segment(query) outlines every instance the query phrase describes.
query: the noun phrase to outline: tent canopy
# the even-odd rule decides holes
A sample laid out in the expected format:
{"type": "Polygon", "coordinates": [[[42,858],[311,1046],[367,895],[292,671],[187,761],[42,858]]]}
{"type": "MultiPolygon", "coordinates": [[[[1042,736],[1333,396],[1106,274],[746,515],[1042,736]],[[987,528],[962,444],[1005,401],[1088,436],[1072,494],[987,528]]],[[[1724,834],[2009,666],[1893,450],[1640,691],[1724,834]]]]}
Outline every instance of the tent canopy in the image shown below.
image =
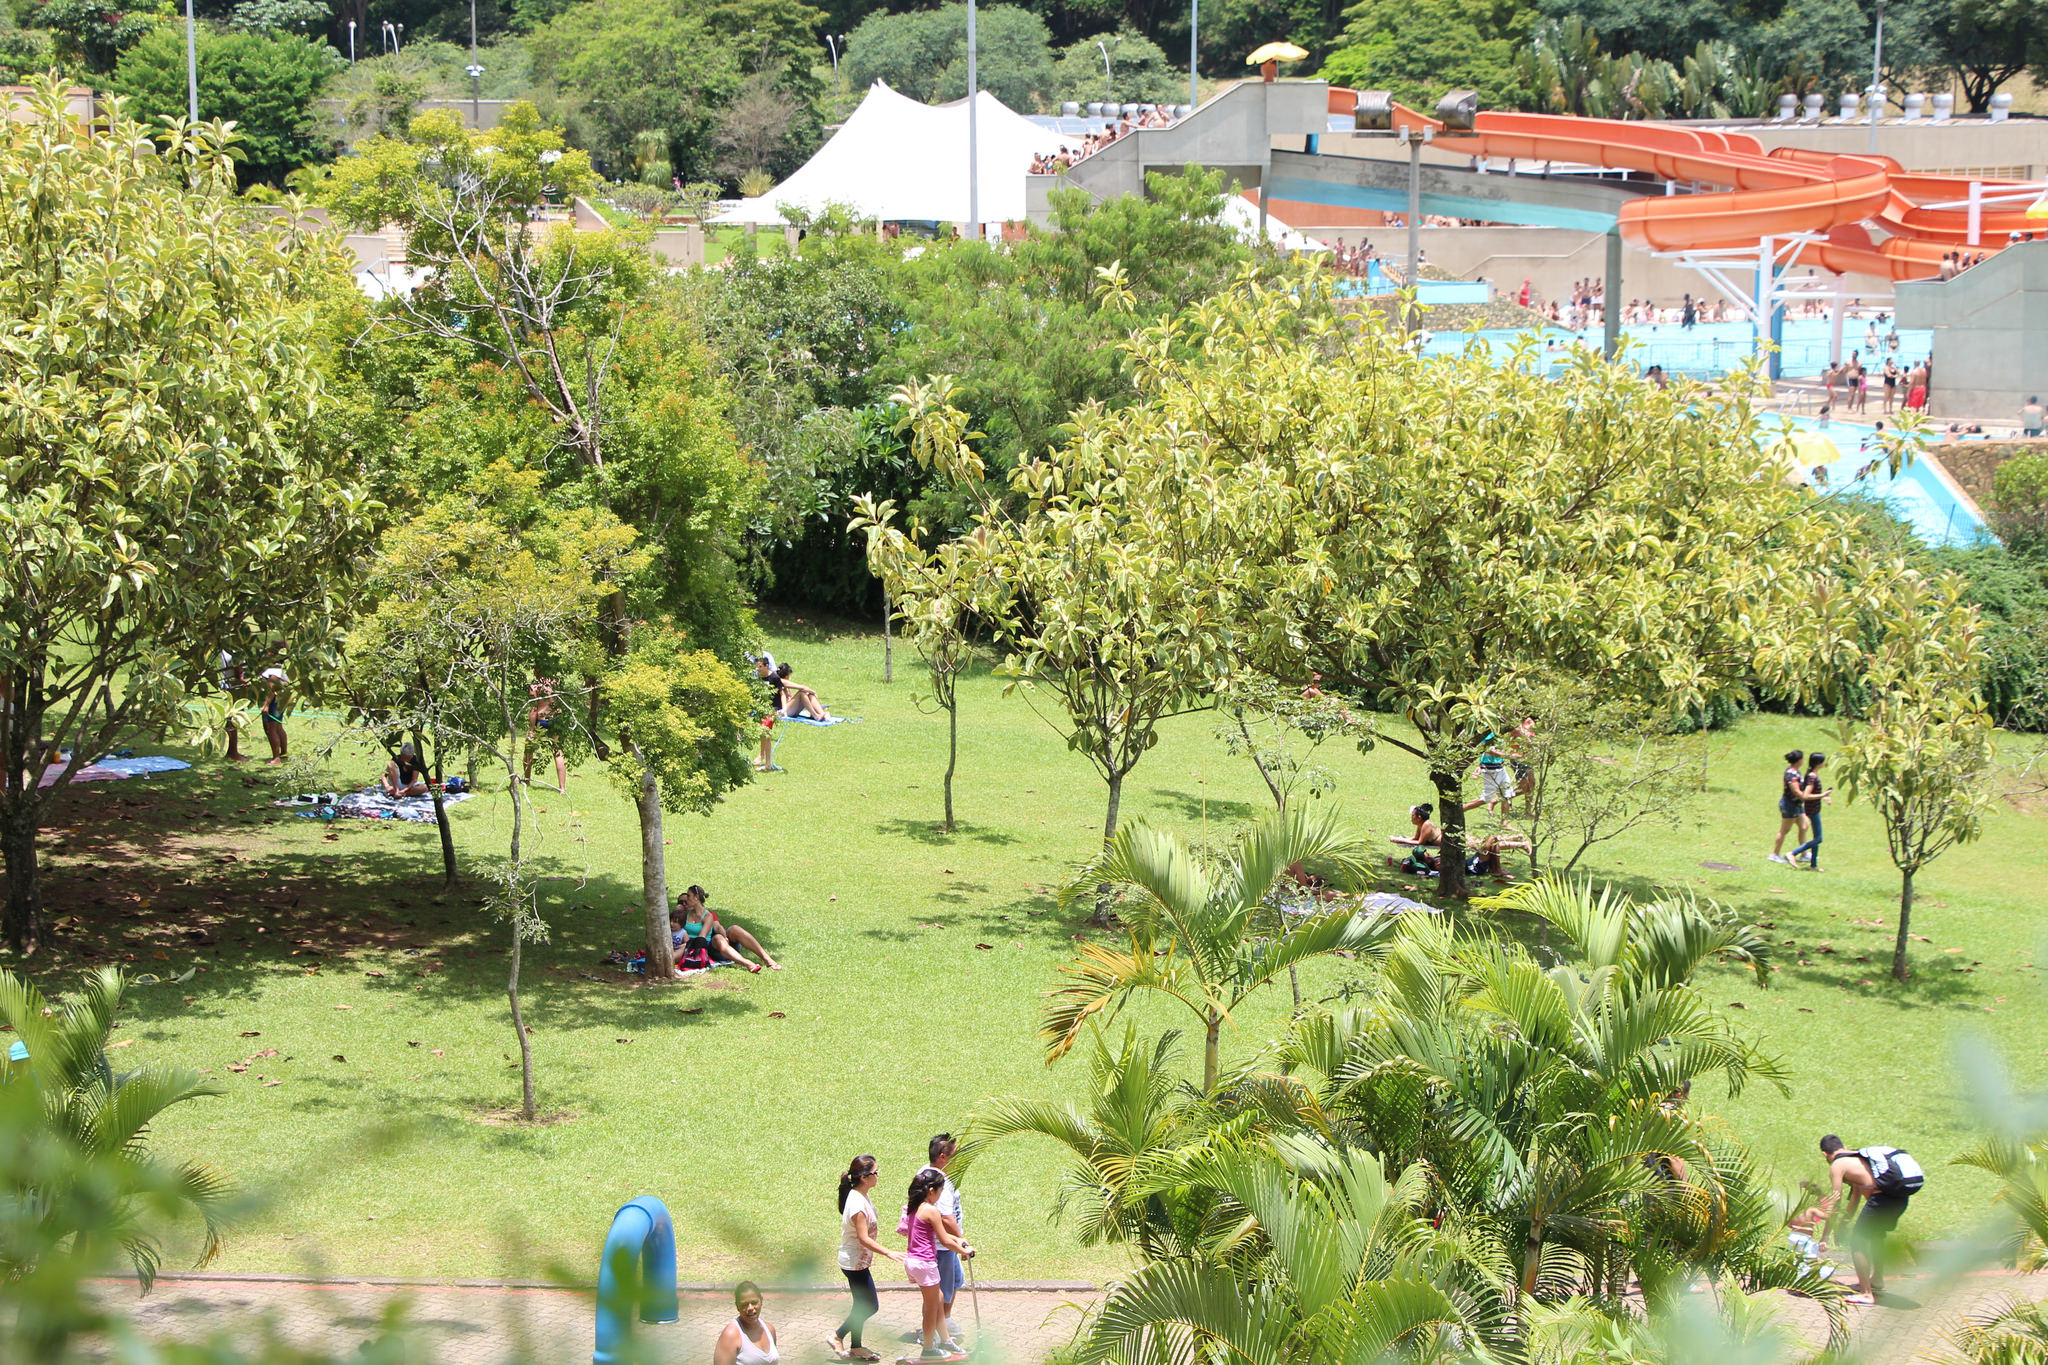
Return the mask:
{"type": "MultiPolygon", "coordinates": [[[[744,200],[718,217],[721,223],[782,224],[785,205],[817,213],[831,203],[850,207],[859,218],[888,221],[966,222],[970,220],[967,171],[968,111],[965,99],[941,106],[926,105],[903,96],[878,80],[846,123],[806,164],[764,197],[744,200]]],[[[977,208],[981,222],[1022,221],[1026,216],[1025,187],[1032,156],[1057,152],[1063,138],[1014,112],[985,90],[976,97],[979,196],[977,208]]]]}

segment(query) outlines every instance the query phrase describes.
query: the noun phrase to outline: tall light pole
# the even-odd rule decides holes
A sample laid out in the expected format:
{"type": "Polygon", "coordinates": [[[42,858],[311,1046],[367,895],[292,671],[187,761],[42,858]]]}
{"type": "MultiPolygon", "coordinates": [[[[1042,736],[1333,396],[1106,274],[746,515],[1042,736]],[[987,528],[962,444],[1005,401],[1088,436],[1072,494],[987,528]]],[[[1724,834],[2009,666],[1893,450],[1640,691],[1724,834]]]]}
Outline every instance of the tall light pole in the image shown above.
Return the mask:
{"type": "Polygon", "coordinates": [[[188,93],[188,112],[190,121],[196,123],[199,118],[199,111],[196,76],[196,25],[192,0],[186,0],[185,12],[186,22],[188,93]]]}
{"type": "Polygon", "coordinates": [[[480,131],[480,79],[484,69],[477,59],[477,33],[476,0],[470,0],[470,61],[467,70],[472,80],[472,128],[480,131]]]}
{"type": "Polygon", "coordinates": [[[1198,75],[1197,71],[1199,18],[1199,0],[1191,0],[1190,49],[1189,73],[1190,77],[1190,96],[1189,101],[1190,111],[1198,102],[1198,75]]]}
{"type": "Polygon", "coordinates": [[[977,117],[978,91],[977,46],[977,11],[976,0],[967,0],[968,121],[968,161],[970,230],[978,239],[981,234],[978,203],[978,128],[977,117]]]}
{"type": "Polygon", "coordinates": [[[839,78],[840,52],[839,44],[844,42],[846,35],[836,35],[826,34],[825,38],[830,52],[836,87],[839,78]]]}
{"type": "Polygon", "coordinates": [[[352,66],[356,59],[355,43],[357,24],[355,20],[350,20],[347,24],[349,35],[349,60],[352,66]]]}
{"type": "Polygon", "coordinates": [[[1883,105],[1883,97],[1881,81],[1881,67],[1883,43],[1885,0],[1877,0],[1872,82],[1869,94],[1871,105],[1869,124],[1869,152],[1877,152],[1878,127],[1883,105]]]}
{"type": "Polygon", "coordinates": [[[1110,103],[1114,103],[1113,76],[1112,65],[1109,50],[1101,40],[1097,40],[1097,45],[1102,54],[1105,66],[1105,77],[1107,98],[1110,103]]]}

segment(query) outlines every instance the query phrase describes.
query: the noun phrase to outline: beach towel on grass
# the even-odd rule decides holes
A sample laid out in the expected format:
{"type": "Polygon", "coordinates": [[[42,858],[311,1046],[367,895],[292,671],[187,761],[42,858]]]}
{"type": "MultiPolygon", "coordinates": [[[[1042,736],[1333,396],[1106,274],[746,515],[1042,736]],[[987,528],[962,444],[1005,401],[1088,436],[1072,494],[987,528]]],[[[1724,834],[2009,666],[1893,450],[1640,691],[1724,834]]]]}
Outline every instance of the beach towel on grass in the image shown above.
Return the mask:
{"type": "MultiPolygon", "coordinates": [[[[433,799],[428,795],[393,799],[385,794],[380,787],[373,786],[341,796],[333,808],[337,816],[372,819],[394,819],[418,823],[433,823],[435,819],[433,799]]],[[[443,796],[443,805],[452,805],[468,799],[470,793],[448,793],[443,796]]],[[[300,811],[301,818],[321,818],[322,812],[317,808],[300,811]]]]}
{"type": "MultiPolygon", "coordinates": [[[[72,781],[110,781],[190,768],[190,763],[164,756],[147,756],[124,758],[105,758],[82,767],[72,781]]],[[[39,783],[39,787],[53,787],[63,770],[64,764],[60,762],[47,768],[39,783]]]]}
{"type": "Polygon", "coordinates": [[[780,718],[782,722],[823,728],[844,723],[859,723],[859,718],[839,716],[826,720],[804,717],[784,716],[780,718]]]}

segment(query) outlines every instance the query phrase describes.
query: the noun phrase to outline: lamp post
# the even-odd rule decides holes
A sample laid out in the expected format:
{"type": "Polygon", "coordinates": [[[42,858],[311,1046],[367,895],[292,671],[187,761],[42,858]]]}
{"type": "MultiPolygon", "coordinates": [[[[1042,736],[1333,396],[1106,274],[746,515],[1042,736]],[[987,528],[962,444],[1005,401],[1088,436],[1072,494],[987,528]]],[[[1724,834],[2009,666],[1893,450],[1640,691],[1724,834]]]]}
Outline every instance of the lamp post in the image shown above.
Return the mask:
{"type": "Polygon", "coordinates": [[[185,1],[188,90],[188,112],[190,121],[196,123],[199,118],[196,72],[196,24],[194,15],[193,0],[185,1]]]}
{"type": "Polygon", "coordinates": [[[350,20],[347,24],[349,36],[349,61],[352,66],[356,60],[355,49],[355,41],[357,25],[356,21],[350,20]]]}
{"type": "Polygon", "coordinates": [[[1104,59],[1107,100],[1113,104],[1115,100],[1113,85],[1113,71],[1109,49],[1099,38],[1096,44],[1104,59]]]}
{"type": "Polygon", "coordinates": [[[1197,72],[1199,15],[1199,0],[1191,0],[1190,43],[1190,89],[1189,106],[1191,111],[1198,102],[1198,76],[1197,72]]]}
{"type": "Polygon", "coordinates": [[[1885,0],[1877,0],[1873,61],[1873,76],[1869,93],[1871,107],[1869,123],[1869,152],[1877,152],[1878,127],[1883,105],[1883,94],[1881,80],[1881,67],[1883,44],[1885,0]]]}
{"type": "Polygon", "coordinates": [[[836,35],[826,34],[825,39],[830,53],[836,86],[839,78],[840,52],[840,46],[845,40],[846,35],[836,35]]]}
{"type": "Polygon", "coordinates": [[[480,79],[484,69],[477,59],[477,35],[476,0],[470,0],[470,63],[466,69],[472,80],[472,129],[480,129],[480,79]]]}
{"type": "Polygon", "coordinates": [[[977,44],[977,0],[967,0],[968,122],[968,162],[970,231],[977,239],[982,234],[978,208],[978,130],[977,115],[978,93],[977,44]]]}

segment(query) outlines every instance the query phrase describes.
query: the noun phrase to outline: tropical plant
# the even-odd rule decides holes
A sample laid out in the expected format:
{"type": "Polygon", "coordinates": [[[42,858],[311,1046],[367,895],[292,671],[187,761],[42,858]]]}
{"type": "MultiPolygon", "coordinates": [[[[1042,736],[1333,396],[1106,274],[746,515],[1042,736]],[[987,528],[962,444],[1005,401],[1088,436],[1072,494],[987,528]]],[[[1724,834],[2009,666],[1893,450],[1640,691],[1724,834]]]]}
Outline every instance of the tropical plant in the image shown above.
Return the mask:
{"type": "Polygon", "coordinates": [[[1131,892],[1119,909],[1129,929],[1129,951],[1084,942],[1077,961],[1061,969],[1068,982],[1051,993],[1040,1035],[1052,1060],[1068,1052],[1091,1019],[1113,1014],[1139,991],[1157,992],[1180,1003],[1197,1016],[1204,1033],[1203,1093],[1215,1092],[1220,1074],[1220,1030],[1247,998],[1302,960],[1339,951],[1370,952],[1388,936],[1393,922],[1347,902],[1305,918],[1272,938],[1257,932],[1259,912],[1278,883],[1303,863],[1341,875],[1361,873],[1367,861],[1364,843],[1339,831],[1335,811],[1310,812],[1300,805],[1266,814],[1229,847],[1212,868],[1178,835],[1140,822],[1116,833],[1102,853],[1077,873],[1061,893],[1065,905],[1106,886],[1131,892]]]}
{"type": "Polygon", "coordinates": [[[151,1150],[150,1128],[172,1105],[226,1092],[188,1068],[159,1064],[117,1073],[107,1052],[128,983],[119,971],[104,967],[87,977],[76,992],[50,1003],[34,985],[10,972],[0,971],[0,1015],[26,1056],[5,1064],[0,1096],[14,1140],[0,1145],[0,1175],[7,1197],[0,1201],[0,1268],[9,1280],[36,1276],[44,1254],[67,1242],[75,1252],[86,1242],[119,1247],[147,1289],[161,1268],[166,1223],[179,1215],[197,1214],[203,1227],[198,1263],[210,1261],[220,1251],[230,1191],[222,1175],[196,1162],[168,1162],[151,1150]]]}

